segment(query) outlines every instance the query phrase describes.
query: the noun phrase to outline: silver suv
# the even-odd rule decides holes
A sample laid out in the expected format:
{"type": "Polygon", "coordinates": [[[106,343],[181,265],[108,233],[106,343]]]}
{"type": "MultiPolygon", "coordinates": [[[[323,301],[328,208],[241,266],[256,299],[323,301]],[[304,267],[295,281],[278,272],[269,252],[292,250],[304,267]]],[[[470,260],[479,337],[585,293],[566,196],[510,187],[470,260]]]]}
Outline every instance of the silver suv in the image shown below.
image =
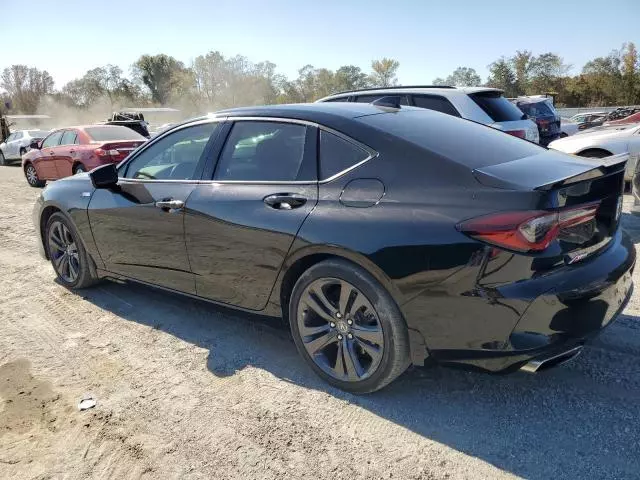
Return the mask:
{"type": "Polygon", "coordinates": [[[328,96],[316,102],[351,102],[370,103],[386,96],[400,97],[400,104],[430,109],[487,125],[513,135],[536,143],[540,140],[537,126],[535,122],[527,118],[520,109],[503,96],[503,91],[495,88],[479,87],[466,87],[462,88],[442,86],[405,86],[399,87],[373,88],[340,93],[328,96]]]}
{"type": "Polygon", "coordinates": [[[42,140],[51,132],[42,130],[20,130],[12,133],[7,137],[6,141],[0,144],[0,165],[4,165],[8,162],[14,160],[21,160],[22,155],[28,151],[32,142],[36,140],[42,140]]]}

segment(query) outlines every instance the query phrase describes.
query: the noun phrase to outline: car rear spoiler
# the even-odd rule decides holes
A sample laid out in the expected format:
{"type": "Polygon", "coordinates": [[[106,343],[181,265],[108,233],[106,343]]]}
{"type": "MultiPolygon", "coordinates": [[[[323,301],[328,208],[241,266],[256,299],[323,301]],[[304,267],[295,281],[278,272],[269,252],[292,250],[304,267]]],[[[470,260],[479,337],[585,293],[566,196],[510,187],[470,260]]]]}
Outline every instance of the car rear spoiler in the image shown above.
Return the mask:
{"type": "Polygon", "coordinates": [[[474,176],[481,184],[495,188],[519,190],[550,190],[592,179],[617,173],[624,170],[629,157],[628,153],[620,154],[603,158],[582,158],[549,150],[538,155],[530,156],[503,163],[480,168],[473,170],[474,176]]]}

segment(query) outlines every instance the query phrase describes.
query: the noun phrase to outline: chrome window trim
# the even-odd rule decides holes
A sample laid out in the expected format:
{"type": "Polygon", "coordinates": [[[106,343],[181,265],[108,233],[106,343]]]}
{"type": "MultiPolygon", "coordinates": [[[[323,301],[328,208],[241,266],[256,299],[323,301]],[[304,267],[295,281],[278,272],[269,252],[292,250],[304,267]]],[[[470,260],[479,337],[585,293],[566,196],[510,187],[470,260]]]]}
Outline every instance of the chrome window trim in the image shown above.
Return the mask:
{"type": "MultiPolygon", "coordinates": [[[[253,180],[249,181],[241,180],[182,180],[160,179],[135,179],[119,177],[119,181],[134,183],[183,184],[210,184],[269,185],[319,185],[328,183],[346,174],[379,155],[377,151],[343,133],[315,122],[305,120],[277,117],[238,117],[230,116],[228,117],[212,117],[183,125],[172,129],[152,139],[154,143],[169,134],[185,128],[207,123],[221,123],[227,121],[259,121],[297,124],[314,127],[335,135],[369,153],[367,157],[359,162],[325,179],[309,181],[267,181],[253,180]]],[[[144,148],[132,158],[126,160],[127,163],[131,162],[150,146],[148,141],[144,148]]]]}
{"type": "MultiPolygon", "coordinates": [[[[209,123],[223,123],[226,119],[216,118],[208,118],[173,127],[157,136],[151,138],[141,145],[136,152],[136,154],[123,160],[116,168],[120,170],[121,168],[125,169],[128,165],[142,154],[145,150],[149,148],[158,141],[175,132],[191,127],[209,123]]],[[[156,182],[164,180],[147,180],[156,182]]],[[[119,177],[119,180],[127,177],[119,177]]]]}

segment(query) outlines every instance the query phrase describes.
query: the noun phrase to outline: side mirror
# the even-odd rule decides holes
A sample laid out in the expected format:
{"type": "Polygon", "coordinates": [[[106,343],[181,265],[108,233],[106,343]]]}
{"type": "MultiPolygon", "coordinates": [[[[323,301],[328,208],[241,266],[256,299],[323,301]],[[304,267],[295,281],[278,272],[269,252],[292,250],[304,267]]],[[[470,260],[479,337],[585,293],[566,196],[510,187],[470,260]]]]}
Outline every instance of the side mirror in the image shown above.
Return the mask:
{"type": "Polygon", "coordinates": [[[94,188],[98,189],[103,188],[103,189],[112,187],[117,185],[118,179],[118,173],[115,164],[110,163],[98,167],[89,172],[90,177],[94,188]]]}
{"type": "Polygon", "coordinates": [[[30,148],[33,149],[40,149],[40,145],[41,139],[33,139],[30,144],[30,148]]]}

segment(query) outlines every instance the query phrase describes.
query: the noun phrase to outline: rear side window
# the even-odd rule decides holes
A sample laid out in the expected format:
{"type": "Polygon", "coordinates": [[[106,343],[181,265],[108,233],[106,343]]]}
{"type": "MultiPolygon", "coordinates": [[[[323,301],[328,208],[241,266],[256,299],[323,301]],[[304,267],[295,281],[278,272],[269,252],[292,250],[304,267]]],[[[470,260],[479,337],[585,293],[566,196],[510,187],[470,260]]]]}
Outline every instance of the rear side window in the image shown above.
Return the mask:
{"type": "Polygon", "coordinates": [[[369,152],[350,142],[334,134],[320,130],[320,150],[319,154],[320,160],[320,179],[325,180],[355,165],[369,157],[369,152]]]}
{"type": "Polygon", "coordinates": [[[494,122],[501,122],[523,120],[523,112],[498,92],[483,92],[481,93],[471,94],[470,97],[494,122]]]}
{"type": "Polygon", "coordinates": [[[413,95],[414,106],[437,111],[447,114],[460,117],[459,113],[448,100],[443,97],[430,95],[413,95]]]}
{"type": "Polygon", "coordinates": [[[238,121],[234,125],[226,142],[213,178],[218,180],[253,181],[288,181],[305,180],[305,178],[299,178],[304,157],[307,132],[307,127],[299,124],[257,121],[238,121]]]}
{"type": "Polygon", "coordinates": [[[325,102],[347,102],[349,101],[349,97],[347,96],[344,97],[334,98],[326,100],[323,101],[325,102]]]}
{"type": "Polygon", "coordinates": [[[400,105],[409,105],[407,95],[395,95],[391,93],[385,93],[387,94],[364,95],[359,96],[355,98],[355,101],[359,103],[370,103],[383,97],[390,96],[400,96],[400,105]]]}
{"type": "Polygon", "coordinates": [[[146,140],[146,138],[129,128],[122,126],[106,126],[102,127],[98,126],[99,127],[89,127],[85,128],[85,131],[92,140],[103,142],[121,140],[146,140]]]}

